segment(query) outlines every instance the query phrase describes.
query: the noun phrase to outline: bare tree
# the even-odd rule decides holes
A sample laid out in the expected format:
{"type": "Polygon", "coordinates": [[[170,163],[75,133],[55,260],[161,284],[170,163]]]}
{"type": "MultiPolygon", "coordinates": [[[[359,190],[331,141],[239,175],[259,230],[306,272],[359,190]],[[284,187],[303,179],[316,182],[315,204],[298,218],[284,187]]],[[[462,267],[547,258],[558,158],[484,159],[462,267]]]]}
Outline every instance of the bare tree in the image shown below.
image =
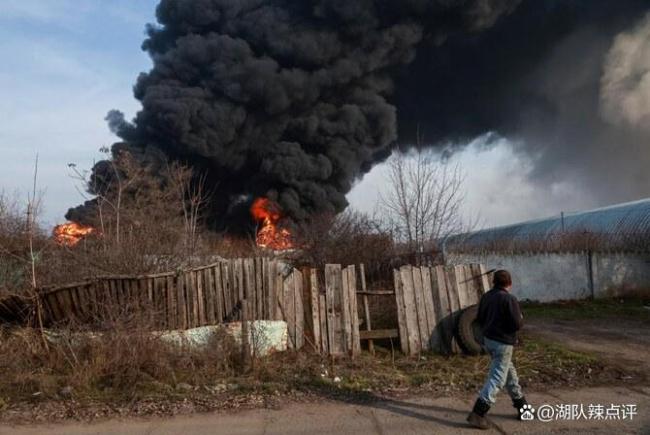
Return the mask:
{"type": "Polygon", "coordinates": [[[389,169],[386,189],[380,193],[379,208],[383,215],[384,224],[388,226],[399,241],[406,244],[409,252],[421,253],[434,248],[436,244],[446,239],[449,235],[467,230],[469,226],[462,218],[460,211],[464,198],[463,188],[464,175],[459,165],[453,165],[437,156],[425,151],[416,151],[410,154],[397,153],[388,161],[389,169]]]}
{"type": "Polygon", "coordinates": [[[38,153],[35,158],[32,190],[27,193],[27,201],[24,209],[15,201],[12,205],[5,196],[0,193],[0,252],[11,257],[16,260],[25,264],[29,278],[29,286],[32,292],[36,292],[37,284],[37,267],[38,259],[45,247],[40,243],[42,238],[41,230],[38,225],[37,219],[41,204],[42,193],[37,190],[38,160],[38,153]],[[26,216],[25,220],[20,216],[24,214],[26,216]]]}
{"type": "MultiPolygon", "coordinates": [[[[97,181],[89,178],[89,170],[79,171],[74,163],[67,164],[72,171],[71,177],[78,181],[84,188],[77,187],[78,192],[86,199],[90,197],[83,191],[87,190],[94,193],[96,202],[101,234],[107,235],[105,223],[105,206],[110,207],[113,217],[113,222],[115,242],[120,245],[122,237],[122,219],[123,199],[126,192],[144,176],[145,169],[134,162],[129,152],[120,152],[112,159],[105,160],[112,170],[112,176],[105,186],[98,186],[97,181]]],[[[111,151],[106,147],[101,147],[99,151],[107,155],[111,151]]]]}
{"type": "Polygon", "coordinates": [[[362,263],[368,265],[375,264],[380,265],[392,258],[394,253],[393,239],[388,231],[373,217],[349,208],[339,215],[329,214],[315,216],[308,222],[302,223],[297,229],[295,233],[296,242],[301,249],[301,256],[307,263],[317,267],[322,267],[327,263],[351,264],[362,263]]]}
{"type": "Polygon", "coordinates": [[[107,161],[101,178],[91,177],[89,171],[79,170],[74,164],[70,164],[71,176],[78,184],[78,190],[92,205],[87,210],[82,223],[95,229],[95,236],[83,240],[83,244],[72,249],[64,246],[74,261],[88,267],[77,267],[89,273],[102,273],[153,272],[167,266],[172,267],[194,261],[197,254],[204,254],[206,245],[202,224],[202,214],[209,200],[209,193],[205,186],[205,177],[196,173],[188,166],[176,161],[161,161],[159,165],[151,166],[143,165],[127,151],[121,151],[107,161]],[[104,252],[98,252],[99,244],[104,252]]]}
{"type": "Polygon", "coordinates": [[[41,198],[37,191],[38,164],[39,160],[38,154],[36,154],[34,165],[34,169],[32,191],[28,194],[27,209],[27,231],[29,250],[29,258],[31,277],[31,290],[32,296],[36,309],[36,317],[38,326],[45,349],[49,351],[49,346],[45,337],[43,327],[43,317],[42,312],[43,308],[37,286],[36,264],[37,260],[37,253],[35,249],[35,240],[37,229],[37,212],[40,206],[41,198]]]}
{"type": "Polygon", "coordinates": [[[38,165],[39,159],[37,154],[35,158],[32,188],[27,194],[27,201],[24,208],[18,202],[10,203],[0,191],[0,255],[0,277],[8,269],[13,271],[13,275],[17,272],[20,277],[16,282],[8,283],[3,276],[0,280],[0,295],[8,293],[13,296],[22,297],[26,294],[33,302],[35,321],[40,330],[44,345],[47,350],[48,345],[43,334],[42,306],[38,291],[39,277],[37,269],[47,245],[44,241],[43,233],[38,223],[38,213],[40,209],[42,195],[37,189],[38,165]]]}
{"type": "Polygon", "coordinates": [[[29,258],[31,277],[31,283],[32,289],[35,293],[37,286],[36,275],[36,255],[34,247],[34,243],[37,211],[40,203],[40,199],[37,194],[38,155],[38,153],[35,158],[32,191],[28,194],[27,209],[27,234],[29,249],[29,258]]]}
{"type": "Polygon", "coordinates": [[[190,255],[194,254],[196,247],[197,237],[201,214],[209,199],[209,194],[206,190],[205,183],[205,175],[195,176],[191,168],[177,163],[167,163],[167,174],[176,193],[178,195],[177,200],[182,209],[185,234],[186,247],[190,255]]]}

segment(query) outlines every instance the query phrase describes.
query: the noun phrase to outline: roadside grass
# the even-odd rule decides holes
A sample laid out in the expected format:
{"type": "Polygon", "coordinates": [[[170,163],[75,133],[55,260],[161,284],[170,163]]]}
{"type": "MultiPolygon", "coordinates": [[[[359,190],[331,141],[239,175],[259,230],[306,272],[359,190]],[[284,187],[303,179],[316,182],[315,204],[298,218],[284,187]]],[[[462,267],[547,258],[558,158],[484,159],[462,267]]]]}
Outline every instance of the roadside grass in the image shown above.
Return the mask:
{"type": "MultiPolygon", "coordinates": [[[[53,420],[69,418],[93,419],[119,415],[172,415],[179,412],[194,412],[245,407],[257,407],[294,400],[321,400],[325,398],[344,401],[370,401],[385,397],[414,394],[454,395],[477,393],[488,371],[489,359],[486,355],[476,356],[423,354],[418,357],[409,357],[377,345],[375,357],[365,351],[354,360],[324,358],[306,351],[277,353],[255,360],[245,371],[230,347],[215,347],[205,352],[173,354],[165,347],[142,337],[130,337],[120,333],[107,342],[82,343],[80,348],[68,341],[53,346],[44,354],[36,334],[2,337],[0,358],[0,421],[15,418],[53,420]],[[39,417],[39,411],[48,415],[39,417]]],[[[569,350],[560,344],[543,341],[535,337],[524,337],[524,344],[516,348],[515,361],[524,389],[542,390],[559,387],[566,388],[614,383],[623,376],[620,369],[610,367],[593,355],[569,350]]]]}
{"type": "MultiPolygon", "coordinates": [[[[356,394],[363,393],[374,393],[387,394],[404,392],[429,391],[440,393],[475,392],[482,386],[489,367],[489,359],[487,355],[476,356],[424,354],[417,358],[400,356],[394,358],[391,352],[377,347],[378,351],[374,357],[365,352],[354,360],[342,360],[328,366],[321,364],[322,374],[327,369],[326,375],[319,378],[312,375],[302,376],[302,384],[293,382],[302,388],[319,387],[328,387],[330,391],[341,390],[356,394]]],[[[526,337],[524,345],[516,348],[515,355],[515,364],[524,386],[540,390],[549,388],[605,383],[616,379],[617,373],[613,372],[594,355],[569,350],[560,344],[548,342],[535,338],[526,337]]],[[[285,367],[297,366],[286,362],[274,366],[285,367]]],[[[292,376],[296,376],[295,370],[291,370],[292,376]]]]}
{"type": "Polygon", "coordinates": [[[609,299],[577,300],[563,301],[548,303],[522,302],[521,304],[523,313],[526,318],[545,318],[563,320],[596,319],[606,318],[609,319],[627,319],[638,320],[644,322],[650,322],[650,300],[638,298],[607,298],[609,299]]]}

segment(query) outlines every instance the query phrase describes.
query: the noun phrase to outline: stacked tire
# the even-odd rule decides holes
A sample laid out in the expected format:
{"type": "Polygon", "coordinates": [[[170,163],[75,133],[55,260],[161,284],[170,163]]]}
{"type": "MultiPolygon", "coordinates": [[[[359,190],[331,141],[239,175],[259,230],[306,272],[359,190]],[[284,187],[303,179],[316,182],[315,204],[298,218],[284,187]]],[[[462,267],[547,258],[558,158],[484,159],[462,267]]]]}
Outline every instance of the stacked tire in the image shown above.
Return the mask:
{"type": "Polygon", "coordinates": [[[458,316],[455,329],[455,336],[461,348],[466,354],[473,355],[478,355],[484,352],[482,344],[483,342],[483,338],[480,326],[477,321],[478,311],[478,305],[472,305],[462,310],[458,316]]]}

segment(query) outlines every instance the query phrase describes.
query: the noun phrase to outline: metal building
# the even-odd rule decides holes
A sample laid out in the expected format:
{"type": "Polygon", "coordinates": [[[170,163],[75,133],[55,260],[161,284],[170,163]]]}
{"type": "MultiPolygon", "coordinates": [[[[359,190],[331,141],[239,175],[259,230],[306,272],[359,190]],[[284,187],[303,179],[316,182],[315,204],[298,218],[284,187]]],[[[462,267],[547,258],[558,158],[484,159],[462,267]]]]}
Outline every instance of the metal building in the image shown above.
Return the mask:
{"type": "Polygon", "coordinates": [[[650,250],[650,198],[581,212],[563,213],[557,216],[482,230],[454,236],[447,240],[446,245],[448,250],[587,250],[587,249],[645,251],[650,250]]]}

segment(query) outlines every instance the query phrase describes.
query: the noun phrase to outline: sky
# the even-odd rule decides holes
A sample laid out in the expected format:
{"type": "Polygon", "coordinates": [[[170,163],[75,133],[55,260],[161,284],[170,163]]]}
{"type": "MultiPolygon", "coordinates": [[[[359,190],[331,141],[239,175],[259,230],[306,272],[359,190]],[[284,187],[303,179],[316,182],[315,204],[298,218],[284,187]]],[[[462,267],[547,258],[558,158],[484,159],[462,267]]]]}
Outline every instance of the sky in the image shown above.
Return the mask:
{"type": "MultiPolygon", "coordinates": [[[[79,170],[90,169],[95,161],[103,157],[99,149],[118,140],[109,132],[104,117],[110,109],[119,108],[130,120],[138,110],[140,104],[133,98],[132,88],[138,74],[149,69],[151,62],[141,48],[146,23],[153,22],[156,0],[0,0],[0,74],[0,191],[25,199],[31,186],[35,159],[38,154],[38,187],[43,193],[42,221],[47,227],[62,222],[67,209],[82,202],[82,187],[67,164],[74,163],[79,170]]],[[[465,200],[462,211],[467,220],[478,220],[480,227],[489,227],[558,214],[562,211],[576,211],[601,205],[576,186],[560,183],[543,186],[530,182],[527,175],[533,170],[530,158],[516,152],[516,147],[504,138],[488,145],[478,138],[450,157],[452,164],[459,164],[465,174],[465,200]]],[[[378,193],[386,187],[386,166],[380,164],[358,182],[347,197],[353,208],[371,213],[375,212],[378,193]]]]}

